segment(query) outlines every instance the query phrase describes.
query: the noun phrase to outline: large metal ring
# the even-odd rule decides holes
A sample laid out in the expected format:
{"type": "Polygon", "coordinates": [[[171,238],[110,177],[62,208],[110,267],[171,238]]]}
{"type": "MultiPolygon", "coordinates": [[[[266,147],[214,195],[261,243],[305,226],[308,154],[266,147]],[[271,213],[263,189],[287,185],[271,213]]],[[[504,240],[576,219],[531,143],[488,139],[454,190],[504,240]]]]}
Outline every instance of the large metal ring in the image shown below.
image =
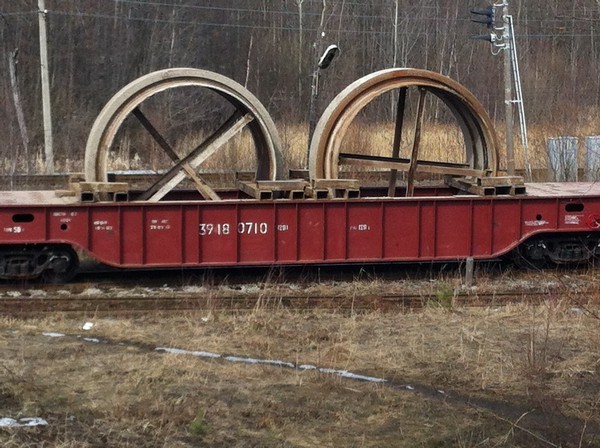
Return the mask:
{"type": "Polygon", "coordinates": [[[247,125],[253,137],[257,161],[256,179],[265,180],[273,180],[277,178],[281,158],[280,153],[281,143],[275,124],[264,107],[256,97],[240,84],[224,76],[209,71],[191,68],[171,68],[150,73],[135,80],[123,88],[109,100],[96,119],[88,138],[85,154],[85,177],[88,182],[107,182],[107,173],[108,153],[116,134],[126,117],[131,113],[145,100],[158,93],[173,88],[191,86],[207,88],[219,94],[243,114],[250,114],[252,119],[247,125]]]}
{"type": "Polygon", "coordinates": [[[482,176],[496,175],[498,167],[498,147],[497,138],[491,120],[483,107],[470,91],[458,83],[440,74],[420,69],[387,69],[370,74],[354,82],[342,91],[327,108],[318,123],[310,146],[309,169],[311,178],[325,178],[334,179],[339,177],[339,165],[340,147],[349,126],[358,113],[369,103],[381,95],[392,90],[414,87],[432,94],[442,100],[453,113],[464,136],[466,160],[472,171],[481,172],[482,176]]]}

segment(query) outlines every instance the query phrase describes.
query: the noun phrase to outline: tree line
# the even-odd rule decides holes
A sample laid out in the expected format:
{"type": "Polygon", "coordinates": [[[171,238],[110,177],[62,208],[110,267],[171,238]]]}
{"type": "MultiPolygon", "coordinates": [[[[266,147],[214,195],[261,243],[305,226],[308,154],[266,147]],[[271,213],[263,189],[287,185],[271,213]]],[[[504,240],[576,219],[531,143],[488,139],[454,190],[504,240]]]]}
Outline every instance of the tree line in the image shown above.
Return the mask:
{"type": "MultiPolygon", "coordinates": [[[[168,67],[196,67],[218,72],[243,84],[261,100],[277,122],[305,123],[308,118],[312,76],[320,51],[330,44],[337,44],[342,52],[330,68],[322,73],[318,109],[320,114],[329,101],[349,83],[368,73],[393,66],[423,68],[443,73],[465,85],[481,100],[497,123],[503,119],[502,57],[493,55],[489,43],[472,40],[470,36],[487,32],[486,27],[470,22],[470,9],[487,6],[481,1],[424,0],[419,2],[404,0],[117,0],[46,0],[51,93],[57,158],[81,159],[90,127],[106,101],[125,84],[146,73],[168,67]]],[[[594,0],[574,0],[570,2],[555,0],[512,0],[509,6],[515,22],[526,108],[530,124],[540,124],[575,132],[577,127],[598,116],[600,97],[600,4],[594,0]]],[[[22,153],[25,144],[34,154],[43,146],[37,0],[0,0],[0,152],[6,160],[22,153]],[[20,128],[14,94],[19,93],[27,135],[27,143],[20,128]]]]}

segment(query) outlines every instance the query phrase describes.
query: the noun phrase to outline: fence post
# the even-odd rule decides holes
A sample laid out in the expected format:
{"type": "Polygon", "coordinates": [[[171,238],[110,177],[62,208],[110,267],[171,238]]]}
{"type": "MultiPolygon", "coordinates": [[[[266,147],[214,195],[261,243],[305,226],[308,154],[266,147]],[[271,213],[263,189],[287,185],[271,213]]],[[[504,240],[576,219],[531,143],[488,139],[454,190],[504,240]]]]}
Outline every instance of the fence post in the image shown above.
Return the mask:
{"type": "Polygon", "coordinates": [[[575,137],[558,137],[556,138],[549,138],[547,142],[548,164],[548,176],[550,181],[561,182],[570,182],[578,180],[578,139],[575,137]]]}
{"type": "Polygon", "coordinates": [[[586,151],[585,156],[585,180],[591,182],[595,182],[600,180],[600,136],[587,136],[585,142],[586,151]]]}
{"type": "Polygon", "coordinates": [[[474,259],[473,257],[468,257],[466,260],[466,267],[464,285],[466,287],[472,287],[474,284],[474,270],[475,266],[474,259]]]}

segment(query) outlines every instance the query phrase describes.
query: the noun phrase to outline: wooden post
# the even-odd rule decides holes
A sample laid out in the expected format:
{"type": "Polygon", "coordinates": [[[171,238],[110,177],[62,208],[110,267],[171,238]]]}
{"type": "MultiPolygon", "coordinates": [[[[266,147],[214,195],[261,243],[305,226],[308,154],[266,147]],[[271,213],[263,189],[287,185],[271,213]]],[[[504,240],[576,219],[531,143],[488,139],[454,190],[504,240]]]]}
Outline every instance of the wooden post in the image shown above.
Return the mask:
{"type": "MultiPolygon", "coordinates": [[[[31,162],[29,152],[29,137],[21,100],[17,72],[17,63],[18,49],[16,49],[8,56],[11,87],[15,109],[23,146],[23,155],[26,165],[28,174],[31,174],[31,162]]],[[[17,158],[15,155],[15,161],[17,158]]]]}
{"type": "Polygon", "coordinates": [[[42,91],[43,115],[44,130],[45,156],[46,174],[54,174],[54,160],[51,111],[50,90],[47,49],[46,16],[47,12],[45,8],[45,0],[38,0],[39,35],[40,45],[40,63],[42,91]]]}
{"type": "MultiPolygon", "coordinates": [[[[400,89],[396,110],[396,118],[394,138],[393,144],[392,157],[395,159],[399,158],[400,154],[404,116],[404,112],[407,92],[407,88],[405,87],[400,89]]],[[[397,169],[392,169],[390,175],[388,190],[388,196],[395,197],[397,177],[397,169]]]]}
{"type": "Polygon", "coordinates": [[[407,175],[406,197],[412,197],[414,194],[414,180],[417,169],[420,146],[421,134],[423,123],[424,110],[425,96],[427,92],[422,86],[419,90],[420,94],[418,103],[414,137],[413,146],[411,155],[410,164],[407,175]]]}

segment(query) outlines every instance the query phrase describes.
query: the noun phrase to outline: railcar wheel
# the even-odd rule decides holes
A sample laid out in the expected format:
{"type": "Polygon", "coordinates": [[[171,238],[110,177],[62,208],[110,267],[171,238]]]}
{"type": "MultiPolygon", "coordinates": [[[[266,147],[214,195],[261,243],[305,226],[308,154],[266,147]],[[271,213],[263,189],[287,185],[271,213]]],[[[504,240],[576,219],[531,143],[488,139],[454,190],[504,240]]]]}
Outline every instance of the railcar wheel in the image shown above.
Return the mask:
{"type": "Polygon", "coordinates": [[[48,249],[44,251],[44,256],[48,257],[48,264],[46,268],[41,274],[40,278],[43,283],[49,283],[56,284],[67,283],[74,278],[78,271],[79,267],[79,258],[76,252],[69,246],[56,246],[48,249]]]}
{"type": "Polygon", "coordinates": [[[335,179],[340,177],[341,166],[350,165],[390,171],[389,193],[395,193],[397,171],[406,172],[407,184],[407,195],[411,197],[416,173],[423,172],[454,176],[483,177],[496,175],[498,167],[498,146],[497,139],[491,120],[481,104],[465,87],[447,77],[430,71],[414,69],[387,69],[367,75],[351,84],[338,95],[327,108],[318,123],[310,146],[309,165],[311,178],[335,179]],[[391,157],[371,155],[357,152],[356,143],[342,145],[351,124],[368,105],[383,95],[395,91],[398,95],[395,110],[395,119],[391,157]],[[453,116],[462,135],[464,156],[461,163],[455,163],[418,159],[421,149],[426,103],[431,99],[439,102],[449,110],[448,116],[453,116]],[[416,98],[413,139],[408,158],[400,158],[408,94],[416,98]]]}
{"type": "Polygon", "coordinates": [[[511,252],[508,259],[518,268],[524,270],[541,270],[550,267],[551,264],[544,252],[537,248],[519,246],[511,252]]]}
{"type": "Polygon", "coordinates": [[[133,115],[150,135],[155,143],[166,153],[174,164],[162,175],[161,179],[138,199],[158,201],[187,176],[191,179],[202,196],[207,199],[219,199],[218,195],[202,178],[197,169],[246,127],[250,132],[256,157],[256,168],[255,175],[257,180],[275,180],[279,173],[281,161],[280,151],[281,145],[279,136],[273,121],[264,107],[253,94],[236,82],[224,76],[204,70],[189,68],[173,68],[153,72],[135,80],[122,89],[110,99],[97,118],[88,137],[85,155],[85,177],[87,182],[106,182],[108,178],[108,156],[117,133],[128,116],[133,115]],[[189,151],[177,151],[158,130],[141,108],[142,103],[158,93],[182,87],[203,88],[215,93],[234,109],[233,114],[219,127],[206,138],[189,151]]]}

